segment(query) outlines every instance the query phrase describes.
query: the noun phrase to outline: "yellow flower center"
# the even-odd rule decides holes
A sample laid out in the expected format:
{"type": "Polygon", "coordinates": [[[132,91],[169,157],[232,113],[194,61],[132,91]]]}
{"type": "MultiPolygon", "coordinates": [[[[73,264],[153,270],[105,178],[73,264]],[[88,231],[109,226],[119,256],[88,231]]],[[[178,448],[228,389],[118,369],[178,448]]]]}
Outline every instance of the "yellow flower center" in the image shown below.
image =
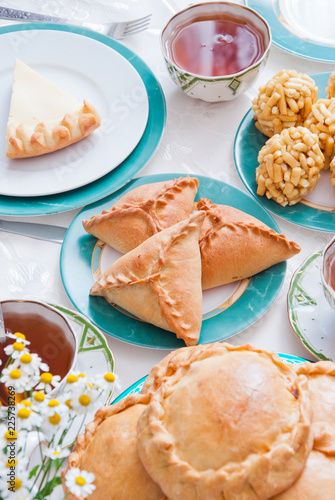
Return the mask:
{"type": "Polygon", "coordinates": [[[91,400],[89,396],[87,395],[81,395],[79,398],[79,403],[83,406],[88,406],[90,404],[91,400]]]}
{"type": "Polygon", "coordinates": [[[52,382],[53,376],[51,373],[47,372],[46,372],[42,374],[40,378],[40,381],[45,384],[50,384],[52,382]]]}
{"type": "Polygon", "coordinates": [[[70,384],[74,383],[78,381],[78,377],[75,375],[69,375],[67,378],[67,383],[70,384]]]}
{"type": "Polygon", "coordinates": [[[32,359],[32,358],[30,354],[26,354],[22,355],[20,359],[21,363],[26,364],[27,364],[31,363],[32,359]]]}
{"type": "Polygon", "coordinates": [[[31,411],[26,408],[23,408],[19,410],[17,416],[18,414],[18,417],[22,419],[26,419],[30,417],[31,411]]]}
{"type": "Polygon", "coordinates": [[[15,478],[14,482],[15,480],[14,490],[16,491],[20,489],[22,485],[22,483],[20,479],[16,478],[15,478]]]}
{"type": "Polygon", "coordinates": [[[23,343],[15,342],[13,344],[13,349],[17,351],[23,351],[25,346],[24,345],[23,343]]]}
{"type": "Polygon", "coordinates": [[[86,482],[84,478],[82,476],[78,476],[75,480],[76,484],[81,487],[85,486],[86,482]]]}
{"type": "Polygon", "coordinates": [[[13,334],[18,338],[20,338],[24,340],[26,339],[25,335],[20,332],[17,332],[13,334]]]}
{"type": "Polygon", "coordinates": [[[20,370],[16,369],[15,369],[11,371],[9,375],[11,377],[9,378],[15,379],[19,379],[21,377],[21,373],[20,370]]]}
{"type": "Polygon", "coordinates": [[[53,399],[51,399],[48,404],[49,407],[56,407],[60,404],[57,400],[53,399]]]}
{"type": "Polygon", "coordinates": [[[84,373],[80,373],[78,376],[78,377],[85,378],[85,374],[84,373]]]}
{"type": "Polygon", "coordinates": [[[44,394],[38,391],[34,395],[34,399],[38,402],[43,402],[45,398],[44,394]]]}
{"type": "Polygon", "coordinates": [[[115,381],[115,377],[113,373],[109,372],[104,375],[104,378],[107,382],[111,382],[110,383],[115,381]]]}
{"type": "Polygon", "coordinates": [[[59,456],[60,454],[60,452],[56,451],[54,451],[53,454],[55,456],[59,456]]]}
{"type": "Polygon", "coordinates": [[[56,425],[60,422],[61,418],[60,418],[59,414],[55,413],[53,416],[49,417],[49,421],[52,425],[56,425]]]}
{"type": "Polygon", "coordinates": [[[65,401],[65,403],[68,407],[68,408],[72,409],[71,400],[72,399],[69,399],[65,401]]]}
{"type": "Polygon", "coordinates": [[[21,401],[20,402],[20,403],[25,405],[26,407],[30,407],[32,405],[31,401],[25,399],[21,401]]]}
{"type": "Polygon", "coordinates": [[[8,459],[6,463],[6,466],[7,468],[16,467],[18,463],[19,462],[15,459],[8,459]]]}
{"type": "Polygon", "coordinates": [[[4,436],[7,441],[12,441],[17,439],[17,431],[9,430],[8,429],[4,436]]]}

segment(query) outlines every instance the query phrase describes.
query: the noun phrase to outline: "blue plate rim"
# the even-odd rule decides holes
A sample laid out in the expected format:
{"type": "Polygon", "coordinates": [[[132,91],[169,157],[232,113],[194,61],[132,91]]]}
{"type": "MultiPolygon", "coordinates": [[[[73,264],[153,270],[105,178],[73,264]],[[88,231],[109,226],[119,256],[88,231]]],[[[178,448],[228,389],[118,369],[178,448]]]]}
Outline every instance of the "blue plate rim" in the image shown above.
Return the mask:
{"type": "Polygon", "coordinates": [[[68,32],[87,37],[102,43],[125,57],[138,73],[144,84],[148,95],[149,107],[149,115],[145,130],[138,144],[125,160],[113,170],[97,180],[79,188],[59,194],[35,197],[16,197],[0,195],[0,214],[8,216],[34,216],[60,213],[80,208],[103,198],[123,187],[141,171],[151,159],[161,143],[166,123],[166,103],[163,89],[154,74],[146,63],[136,54],[121,43],[109,37],[86,28],[70,25],[43,23],[24,23],[0,27],[0,35],[18,31],[44,30],[68,32]],[[136,165],[135,155],[144,155],[136,165]],[[149,155],[145,154],[146,148],[150,148],[149,155]],[[152,86],[152,94],[148,91],[152,86]]]}
{"type": "MultiPolygon", "coordinates": [[[[134,179],[125,187],[108,197],[84,208],[73,220],[65,236],[60,255],[60,272],[63,285],[68,297],[75,307],[92,321],[99,328],[107,334],[124,342],[147,348],[170,349],[185,346],[184,342],[171,333],[127,317],[127,324],[121,319],[126,317],[107,303],[103,297],[89,297],[89,289],[93,283],[91,268],[91,259],[96,240],[93,236],[87,234],[82,227],[81,220],[109,207],[126,192],[142,184],[166,180],[187,175],[183,173],[166,173],[145,176],[134,179]],[[76,277],[80,274],[84,287],[77,287],[76,277]],[[119,332],[117,326],[122,326],[119,332]]],[[[223,328],[222,325],[222,313],[203,321],[199,343],[208,343],[227,339],[239,333],[256,322],[268,309],[276,298],[284,282],[287,266],[286,260],[252,277],[250,284],[244,293],[227,311],[223,328]],[[256,288],[258,296],[257,302],[255,295],[256,288]]],[[[205,194],[200,194],[202,185],[214,184],[219,189],[228,191],[235,202],[227,204],[236,205],[250,204],[252,214],[280,233],[280,228],[269,212],[262,207],[247,193],[236,187],[219,180],[195,174],[200,183],[198,194],[196,199],[205,194]]],[[[212,200],[220,204],[220,200],[212,200]]]]}

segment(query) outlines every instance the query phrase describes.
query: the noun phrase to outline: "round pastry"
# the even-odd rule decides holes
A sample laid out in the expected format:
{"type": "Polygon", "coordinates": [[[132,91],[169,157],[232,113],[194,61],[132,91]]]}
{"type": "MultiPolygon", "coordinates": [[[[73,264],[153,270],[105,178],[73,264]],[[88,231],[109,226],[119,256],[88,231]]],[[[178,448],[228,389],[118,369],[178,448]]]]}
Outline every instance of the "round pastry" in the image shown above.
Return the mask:
{"type": "Polygon", "coordinates": [[[150,402],[141,415],[138,424],[138,450],[141,461],[149,474],[170,500],[266,500],[291,486],[303,469],[312,445],[312,436],[310,430],[310,411],[306,377],[297,375],[293,368],[283,363],[279,357],[248,346],[234,347],[227,344],[216,343],[204,346],[200,345],[172,356],[156,380],[156,390],[152,393],[150,402]]]}
{"type": "Polygon", "coordinates": [[[306,75],[293,70],[283,70],[278,73],[264,85],[260,87],[258,95],[252,102],[252,108],[254,112],[255,125],[262,133],[269,137],[279,133],[284,129],[301,125],[310,112],[312,105],[317,100],[318,90],[313,79],[306,75]]]}
{"type": "MultiPolygon", "coordinates": [[[[90,500],[162,500],[166,498],[157,484],[154,483],[144,469],[138,456],[136,445],[136,428],[139,417],[149,400],[149,396],[137,395],[131,395],[117,404],[101,408],[96,414],[94,421],[87,425],[84,434],[79,435],[73,450],[69,457],[69,464],[68,469],[77,467],[88,472],[94,473],[95,477],[94,485],[95,489],[90,496],[90,500]]],[[[79,500],[75,495],[65,496],[69,500],[79,500]]],[[[62,476],[63,482],[67,471],[63,471],[62,476]]]]}
{"type": "Polygon", "coordinates": [[[328,456],[320,452],[312,450],[310,454],[302,473],[294,484],[286,491],[272,498],[272,500],[314,500],[318,498],[321,500],[334,500],[335,484],[335,456],[328,456]]]}
{"type": "Polygon", "coordinates": [[[314,440],[313,449],[310,454],[302,473],[294,484],[287,490],[283,493],[277,496],[272,500],[313,500],[317,498],[324,500],[333,500],[335,489],[335,424],[334,420],[335,410],[335,364],[328,361],[322,361],[315,363],[305,363],[296,367],[297,373],[307,376],[312,413],[312,429],[314,436],[314,440]]]}
{"type": "Polygon", "coordinates": [[[257,194],[272,199],[282,206],[294,205],[300,201],[308,192],[314,190],[320,178],[320,171],[323,167],[324,163],[324,157],[318,142],[318,135],[313,133],[309,129],[299,126],[283,130],[281,134],[277,134],[270,138],[259,152],[258,159],[259,165],[256,169],[257,194]]]}
{"type": "Polygon", "coordinates": [[[304,126],[309,129],[318,136],[320,148],[324,154],[325,160],[323,170],[328,170],[330,161],[334,157],[335,151],[335,98],[331,98],[329,99],[320,99],[311,107],[313,108],[304,122],[304,126]]]}
{"type": "Polygon", "coordinates": [[[322,361],[315,363],[305,363],[297,367],[297,373],[307,376],[312,412],[312,425],[314,437],[314,443],[313,448],[319,451],[333,455],[335,455],[335,422],[334,418],[335,412],[335,364],[328,361],[322,361]]]}

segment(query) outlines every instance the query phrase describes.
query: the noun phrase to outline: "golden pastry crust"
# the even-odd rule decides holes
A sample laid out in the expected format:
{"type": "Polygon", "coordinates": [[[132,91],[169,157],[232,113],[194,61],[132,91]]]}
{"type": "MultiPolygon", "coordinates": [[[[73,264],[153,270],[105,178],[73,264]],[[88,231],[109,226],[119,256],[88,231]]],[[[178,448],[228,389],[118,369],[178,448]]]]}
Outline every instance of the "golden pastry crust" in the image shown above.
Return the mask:
{"type": "Polygon", "coordinates": [[[93,106],[84,100],[83,107],[75,114],[66,114],[60,122],[51,124],[42,122],[36,125],[33,133],[27,132],[24,123],[17,126],[9,122],[7,129],[7,142],[6,157],[13,159],[25,158],[38,156],[58,150],[70,145],[82,139],[92,133],[102,123],[99,114],[93,106]]]}
{"type": "Polygon", "coordinates": [[[149,474],[171,500],[255,500],[265,500],[283,491],[293,484],[301,472],[312,446],[312,435],[310,431],[310,408],[306,377],[297,374],[277,356],[248,346],[234,347],[227,344],[212,344],[193,348],[171,358],[155,383],[157,388],[151,395],[150,403],[139,418],[138,427],[138,450],[141,461],[149,474]]]}
{"type": "Polygon", "coordinates": [[[166,330],[172,331],[188,345],[195,345],[199,339],[202,319],[201,261],[198,241],[201,226],[205,216],[205,212],[195,212],[188,219],[158,233],[114,262],[96,281],[90,291],[91,295],[101,295],[141,319],[166,330]]]}
{"type": "Polygon", "coordinates": [[[199,184],[198,179],[187,176],[178,179],[143,185],[133,189],[116,202],[114,206],[98,215],[94,215],[81,223],[86,231],[122,253],[126,253],[134,248],[153,235],[187,218],[193,212],[193,203],[199,184]]]}
{"type": "Polygon", "coordinates": [[[275,264],[283,261],[300,252],[300,247],[297,243],[290,241],[283,235],[271,229],[259,220],[233,207],[213,204],[210,200],[201,198],[197,205],[198,209],[206,211],[206,216],[200,232],[200,245],[202,265],[202,289],[208,289],[252,276],[275,264]]]}
{"type": "MultiPolygon", "coordinates": [[[[86,426],[85,433],[79,435],[72,452],[69,457],[67,470],[62,472],[63,482],[65,493],[68,493],[64,480],[66,472],[71,468],[77,467],[95,474],[94,484],[96,488],[90,496],[90,500],[164,500],[164,496],[159,487],[150,478],[143,467],[137,454],[136,441],[136,430],[138,418],[149,401],[148,396],[138,395],[131,395],[114,405],[104,407],[98,410],[93,421],[86,426]]],[[[65,497],[69,500],[78,500],[77,496],[71,495],[65,497]]]]}
{"type": "Polygon", "coordinates": [[[314,449],[331,455],[335,456],[335,364],[329,361],[321,361],[314,363],[304,363],[301,365],[297,365],[296,370],[298,374],[302,374],[307,377],[311,403],[312,413],[312,425],[314,437],[314,449]]]}
{"type": "Polygon", "coordinates": [[[302,473],[294,484],[287,490],[281,494],[274,497],[272,500],[314,500],[318,498],[321,500],[334,500],[335,484],[335,457],[328,456],[317,451],[312,450],[308,458],[302,473]]]}

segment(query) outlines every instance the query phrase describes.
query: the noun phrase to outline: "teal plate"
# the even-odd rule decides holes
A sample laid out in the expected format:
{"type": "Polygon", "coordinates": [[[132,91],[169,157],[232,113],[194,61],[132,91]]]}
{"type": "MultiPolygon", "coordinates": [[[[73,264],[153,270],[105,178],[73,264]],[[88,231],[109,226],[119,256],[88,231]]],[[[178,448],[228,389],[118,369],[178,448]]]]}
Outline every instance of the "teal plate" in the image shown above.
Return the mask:
{"type": "MultiPolygon", "coordinates": [[[[148,376],[145,376],[133,384],[128,388],[114,400],[111,404],[115,404],[126,397],[131,394],[140,394],[143,385],[147,377],[148,376]]],[[[307,360],[293,355],[278,353],[278,354],[283,361],[290,364],[301,364],[307,361],[307,360]]]]}
{"type": "Polygon", "coordinates": [[[333,15],[333,0],[318,2],[314,0],[309,0],[308,5],[306,0],[258,0],[244,0],[244,4],[253,9],[266,19],[270,26],[274,45],[292,54],[306,58],[323,62],[335,62],[335,46],[334,31],[332,27],[333,15]]]}
{"type": "MultiPolygon", "coordinates": [[[[289,206],[283,207],[265,196],[258,196],[256,193],[257,189],[256,176],[256,169],[259,164],[257,158],[260,150],[266,142],[268,138],[256,129],[252,108],[244,117],[237,131],[234,143],[234,158],[237,171],[244,185],[257,201],[265,208],[274,214],[288,221],[307,228],[322,231],[333,232],[335,227],[335,207],[331,208],[322,207],[323,209],[316,208],[316,206],[309,206],[301,202],[294,206],[289,206]]],[[[311,76],[317,84],[319,91],[319,97],[325,96],[325,91],[330,73],[319,73],[311,76]]],[[[317,191],[319,186],[317,186],[313,194],[317,191]]]]}
{"type": "MultiPolygon", "coordinates": [[[[133,66],[140,76],[146,88],[149,104],[149,113],[146,128],[138,144],[128,157],[116,168],[101,178],[85,186],[59,194],[34,197],[21,197],[0,195],[0,214],[14,216],[31,216],[58,213],[78,208],[103,198],[119,189],[132,179],[144,167],[154,154],[161,140],[166,120],[166,107],[164,95],[161,86],[150,69],[137,55],[120,43],[104,35],[79,27],[41,23],[13,25],[0,28],[0,35],[12,32],[28,32],[32,30],[54,30],[74,33],[84,37],[88,37],[110,47],[121,55],[133,66]]],[[[25,37],[29,40],[29,33],[24,33],[25,37]]],[[[16,56],[20,57],[19,50],[16,56]]]]}
{"type": "MultiPolygon", "coordinates": [[[[185,175],[180,173],[145,176],[134,180],[116,193],[101,201],[84,208],[75,218],[67,231],[62,247],[60,259],[60,268],[63,284],[68,296],[77,309],[90,318],[92,322],[109,335],[135,345],[154,348],[171,349],[185,346],[184,342],[171,333],[124,314],[109,304],[103,297],[89,296],[89,291],[94,282],[92,266],[97,239],[85,232],[82,226],[82,221],[109,208],[124,194],[140,185],[168,180],[185,175]]],[[[286,271],[286,261],[269,268],[251,278],[244,289],[237,300],[228,300],[229,306],[225,308],[219,307],[210,314],[204,315],[199,343],[205,344],[226,339],[245,329],[261,317],[274,301],[282,286],[286,271]]],[[[280,233],[280,230],[272,216],[247,194],[223,182],[205,176],[197,176],[200,184],[196,199],[210,195],[213,202],[232,206],[250,214],[261,220],[267,225],[280,233]]],[[[216,293],[219,288],[203,292],[216,293]]]]}

